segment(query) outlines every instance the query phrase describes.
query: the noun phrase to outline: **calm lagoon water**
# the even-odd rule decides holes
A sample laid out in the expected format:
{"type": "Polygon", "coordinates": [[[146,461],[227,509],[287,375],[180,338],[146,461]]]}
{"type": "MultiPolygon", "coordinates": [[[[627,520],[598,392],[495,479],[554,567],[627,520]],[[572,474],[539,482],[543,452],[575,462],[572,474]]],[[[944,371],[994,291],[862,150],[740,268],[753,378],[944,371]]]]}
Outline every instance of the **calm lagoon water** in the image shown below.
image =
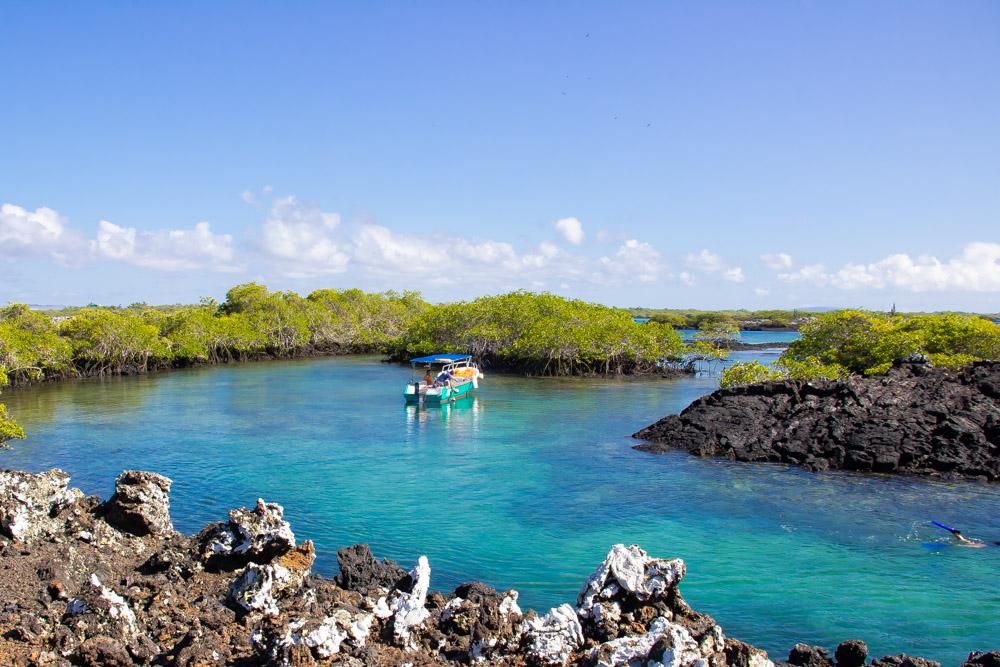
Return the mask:
{"type": "Polygon", "coordinates": [[[117,473],[126,468],[152,469],[173,477],[172,512],[177,529],[190,533],[259,497],[282,503],[298,537],[317,541],[319,572],[335,574],[337,547],[368,541],[376,554],[410,566],[421,553],[431,559],[433,587],[447,590],[463,580],[481,579],[499,588],[517,587],[526,605],[542,609],[572,599],[613,542],[638,543],[654,555],[685,558],[690,572],[681,589],[696,609],[713,614],[729,634],[761,646],[780,658],[799,640],[831,647],[846,638],[864,638],[878,655],[905,650],[956,665],[970,649],[1000,648],[1000,549],[927,548],[923,543],[944,540],[929,518],[959,526],[969,535],[1000,541],[1000,490],[996,486],[838,474],[812,474],[789,468],[699,460],[684,454],[653,455],[632,451],[629,434],[714,388],[717,378],[704,376],[674,380],[566,380],[487,376],[477,397],[440,410],[406,407],[400,394],[410,369],[360,357],[239,365],[182,371],[148,377],[69,382],[4,393],[4,399],[32,436],[0,455],[3,466],[39,471],[56,465],[67,470],[83,490],[108,496],[117,473]]]}
{"type": "MultiPolygon", "coordinates": [[[[740,331],[738,340],[742,343],[751,344],[776,343],[790,343],[801,338],[800,333],[796,331],[740,331]]],[[[696,329],[677,329],[677,332],[685,339],[693,338],[700,331],[696,329]]]]}

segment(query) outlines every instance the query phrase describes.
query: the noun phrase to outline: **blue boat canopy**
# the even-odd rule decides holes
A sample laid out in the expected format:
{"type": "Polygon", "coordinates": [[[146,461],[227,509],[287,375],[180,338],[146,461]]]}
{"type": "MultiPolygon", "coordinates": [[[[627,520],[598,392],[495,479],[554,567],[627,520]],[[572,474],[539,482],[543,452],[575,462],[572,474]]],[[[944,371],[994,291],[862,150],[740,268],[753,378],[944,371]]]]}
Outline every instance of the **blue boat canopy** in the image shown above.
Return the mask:
{"type": "Polygon", "coordinates": [[[436,354],[436,355],[414,358],[410,360],[410,364],[427,363],[450,363],[464,360],[471,359],[471,355],[465,354],[436,354]]]}

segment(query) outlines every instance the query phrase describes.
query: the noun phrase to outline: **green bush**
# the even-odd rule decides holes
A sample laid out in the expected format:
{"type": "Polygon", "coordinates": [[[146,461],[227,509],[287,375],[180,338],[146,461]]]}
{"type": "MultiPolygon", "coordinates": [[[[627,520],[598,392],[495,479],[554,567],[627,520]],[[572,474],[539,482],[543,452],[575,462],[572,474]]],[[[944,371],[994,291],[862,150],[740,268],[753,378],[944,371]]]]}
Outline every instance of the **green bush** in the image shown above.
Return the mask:
{"type": "Polygon", "coordinates": [[[394,348],[394,358],[403,359],[439,352],[459,352],[472,354],[489,366],[537,375],[619,374],[654,371],[662,361],[679,359],[683,351],[681,339],[669,325],[652,322],[637,325],[628,311],[542,293],[518,291],[502,295],[480,298],[473,301],[427,307],[418,315],[394,348]]]}
{"type": "Polygon", "coordinates": [[[757,361],[737,363],[723,370],[721,375],[720,386],[726,388],[756,384],[781,378],[780,372],[757,361]]]}

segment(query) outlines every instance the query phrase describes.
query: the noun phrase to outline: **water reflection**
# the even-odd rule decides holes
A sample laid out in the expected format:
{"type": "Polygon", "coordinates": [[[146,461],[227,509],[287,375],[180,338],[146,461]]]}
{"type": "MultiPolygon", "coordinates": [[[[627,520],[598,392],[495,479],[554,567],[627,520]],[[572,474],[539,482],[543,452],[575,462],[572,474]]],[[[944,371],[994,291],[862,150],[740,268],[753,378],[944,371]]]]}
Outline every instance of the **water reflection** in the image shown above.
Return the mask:
{"type": "Polygon", "coordinates": [[[404,405],[408,433],[418,431],[430,421],[440,421],[447,429],[460,428],[477,432],[483,409],[482,403],[478,396],[473,394],[464,396],[453,402],[440,405],[429,406],[423,403],[418,404],[408,403],[404,405]]]}
{"type": "Polygon", "coordinates": [[[69,419],[95,419],[99,414],[110,415],[133,412],[145,405],[156,385],[154,376],[137,377],[110,377],[69,380],[13,389],[6,389],[1,397],[9,410],[26,429],[28,433],[57,421],[69,419]]]}

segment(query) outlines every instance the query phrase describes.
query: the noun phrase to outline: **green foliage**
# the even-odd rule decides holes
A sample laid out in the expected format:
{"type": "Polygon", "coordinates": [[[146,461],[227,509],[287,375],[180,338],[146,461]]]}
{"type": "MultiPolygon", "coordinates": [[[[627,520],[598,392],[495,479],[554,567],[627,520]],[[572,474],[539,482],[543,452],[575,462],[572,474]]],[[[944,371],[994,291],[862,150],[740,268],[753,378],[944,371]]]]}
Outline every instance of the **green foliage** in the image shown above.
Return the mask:
{"type": "Polygon", "coordinates": [[[100,375],[133,372],[145,372],[152,367],[160,367],[168,364],[170,359],[168,342],[160,336],[158,325],[148,323],[143,316],[132,311],[117,312],[98,308],[87,308],[63,324],[61,333],[69,340],[72,346],[74,363],[83,373],[100,375]]]}
{"type": "Polygon", "coordinates": [[[480,298],[473,301],[433,306],[422,310],[394,348],[394,357],[402,359],[438,352],[463,352],[471,354],[491,366],[538,375],[617,374],[652,371],[663,361],[680,359],[683,349],[681,339],[670,326],[658,323],[636,324],[628,311],[567,299],[547,293],[539,294],[518,291],[502,295],[480,298]]]}
{"type": "Polygon", "coordinates": [[[792,362],[805,362],[813,357],[819,365],[838,365],[851,373],[866,374],[885,373],[895,360],[921,352],[920,339],[914,333],[899,326],[904,318],[866,311],[846,310],[821,315],[801,328],[802,338],[792,344],[781,359],[792,362]]]}
{"type": "Polygon", "coordinates": [[[782,374],[778,371],[757,361],[737,363],[723,370],[720,381],[720,386],[726,388],[760,383],[781,378],[782,374]]]}
{"type": "Polygon", "coordinates": [[[731,344],[739,340],[740,330],[738,323],[734,320],[728,319],[717,319],[712,321],[703,323],[702,327],[694,337],[694,341],[706,342],[716,346],[723,346],[731,344]]]}
{"type": "Polygon", "coordinates": [[[416,315],[428,307],[417,292],[370,294],[357,290],[318,290],[305,299],[292,292],[271,292],[263,285],[248,283],[231,288],[223,305],[207,297],[196,306],[174,306],[154,307],[139,302],[124,308],[95,306],[61,311],[58,327],[50,316],[17,304],[0,309],[0,375],[18,384],[50,377],[136,373],[161,368],[272,357],[284,357],[321,353],[384,352],[404,333],[416,315]]]}
{"type": "Polygon", "coordinates": [[[8,447],[7,443],[11,440],[24,438],[25,434],[22,428],[12,419],[8,415],[6,405],[0,403],[0,450],[8,447]]]}
{"type": "Polygon", "coordinates": [[[713,311],[693,310],[648,309],[634,308],[629,310],[633,316],[649,318],[653,322],[668,324],[675,328],[690,329],[704,329],[720,321],[734,321],[740,329],[750,330],[761,329],[779,329],[794,328],[812,319],[811,315],[792,310],[760,310],[756,311],[740,310],[713,311]]]}
{"type": "Polygon", "coordinates": [[[58,335],[50,318],[32,311],[23,305],[16,304],[0,309],[0,376],[16,384],[39,380],[48,374],[60,374],[70,369],[72,353],[70,344],[58,335]]]}
{"type": "Polygon", "coordinates": [[[425,311],[429,306],[417,292],[408,291],[401,293],[391,291],[380,294],[369,294],[357,289],[342,290],[322,289],[309,294],[307,299],[313,308],[310,323],[312,345],[319,350],[343,353],[384,351],[402,336],[417,315],[425,311]]]}
{"type": "Polygon", "coordinates": [[[952,313],[903,316],[852,310],[824,314],[801,328],[802,338],[791,345],[776,365],[785,377],[807,379],[843,377],[850,374],[876,375],[886,373],[896,361],[915,355],[927,355],[936,366],[958,368],[976,360],[1000,358],[1000,326],[978,316],[952,313]]]}
{"type": "Polygon", "coordinates": [[[782,356],[775,365],[776,379],[780,378],[809,380],[818,379],[842,379],[849,375],[848,371],[842,366],[835,364],[824,363],[816,357],[809,357],[799,360],[788,358],[782,356]]]}
{"type": "Polygon", "coordinates": [[[771,370],[760,364],[737,364],[723,372],[722,386],[733,386],[775,379],[789,378],[810,380],[843,378],[851,374],[876,375],[886,373],[895,362],[913,355],[926,355],[934,365],[954,369],[979,360],[1000,358],[1000,326],[980,316],[951,313],[906,316],[851,310],[823,314],[801,328],[802,338],[792,344],[771,370]]]}

